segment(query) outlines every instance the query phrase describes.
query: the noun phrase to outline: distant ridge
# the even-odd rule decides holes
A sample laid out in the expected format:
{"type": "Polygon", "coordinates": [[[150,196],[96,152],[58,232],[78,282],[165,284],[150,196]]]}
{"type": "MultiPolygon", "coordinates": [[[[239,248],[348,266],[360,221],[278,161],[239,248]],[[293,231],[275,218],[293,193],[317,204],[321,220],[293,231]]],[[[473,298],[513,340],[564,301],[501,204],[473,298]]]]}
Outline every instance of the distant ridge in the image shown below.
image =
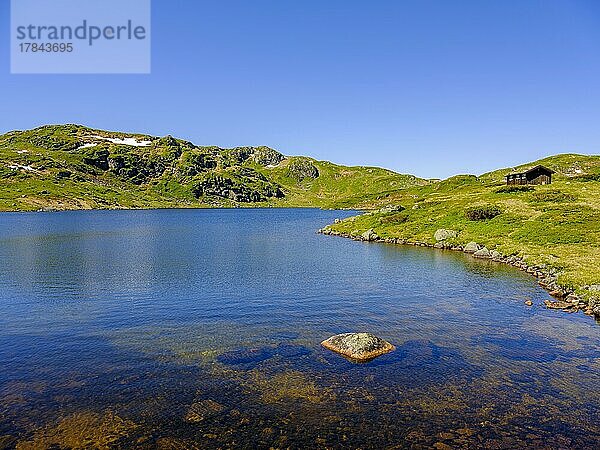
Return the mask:
{"type": "Polygon", "coordinates": [[[348,167],[300,156],[286,156],[269,147],[239,147],[227,149],[214,146],[197,146],[188,141],[168,136],[162,137],[94,129],[79,125],[68,124],[43,126],[30,130],[9,132],[0,136],[0,210],[78,209],[269,206],[282,207],[363,208],[379,201],[391,192],[408,187],[427,184],[427,180],[374,167],[348,167]]]}

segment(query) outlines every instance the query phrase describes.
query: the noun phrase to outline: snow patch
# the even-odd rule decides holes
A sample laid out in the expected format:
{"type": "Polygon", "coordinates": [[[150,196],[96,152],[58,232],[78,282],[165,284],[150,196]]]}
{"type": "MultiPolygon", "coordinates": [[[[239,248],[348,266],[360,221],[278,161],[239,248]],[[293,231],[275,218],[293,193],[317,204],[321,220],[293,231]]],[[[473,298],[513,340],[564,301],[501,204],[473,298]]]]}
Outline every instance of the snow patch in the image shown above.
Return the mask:
{"type": "Polygon", "coordinates": [[[94,138],[96,138],[112,142],[112,143],[117,144],[133,146],[140,147],[145,147],[150,145],[152,141],[138,141],[134,138],[126,138],[122,139],[116,138],[108,138],[96,135],[94,138]]]}
{"type": "Polygon", "coordinates": [[[93,143],[86,143],[77,148],[78,150],[87,148],[91,148],[96,146],[99,144],[93,143]]]}
{"type": "Polygon", "coordinates": [[[18,154],[23,154],[28,153],[28,150],[20,150],[15,152],[18,154]]]}
{"type": "Polygon", "coordinates": [[[30,166],[26,166],[18,164],[13,164],[15,165],[9,165],[8,167],[13,170],[22,170],[34,172],[38,172],[39,171],[30,166]]]}

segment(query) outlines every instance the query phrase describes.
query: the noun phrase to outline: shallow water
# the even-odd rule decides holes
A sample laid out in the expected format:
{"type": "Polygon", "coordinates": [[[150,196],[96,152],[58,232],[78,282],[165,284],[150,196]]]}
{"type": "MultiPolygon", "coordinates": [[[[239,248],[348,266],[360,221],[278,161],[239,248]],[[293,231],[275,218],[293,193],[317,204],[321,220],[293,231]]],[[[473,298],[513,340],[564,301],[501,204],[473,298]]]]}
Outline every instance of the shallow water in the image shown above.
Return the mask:
{"type": "Polygon", "coordinates": [[[351,212],[307,210],[262,209],[256,210],[199,210],[111,211],[0,215],[0,448],[97,447],[107,446],[145,448],[272,447],[429,448],[433,445],[472,448],[599,448],[600,439],[600,328],[590,317],[547,310],[540,306],[547,293],[529,276],[512,268],[457,253],[418,248],[364,243],[315,234],[317,229],[351,212]],[[319,343],[334,333],[370,330],[396,345],[398,350],[365,364],[355,364],[322,348],[319,343]],[[535,307],[525,307],[524,299],[532,299],[535,307]]]}

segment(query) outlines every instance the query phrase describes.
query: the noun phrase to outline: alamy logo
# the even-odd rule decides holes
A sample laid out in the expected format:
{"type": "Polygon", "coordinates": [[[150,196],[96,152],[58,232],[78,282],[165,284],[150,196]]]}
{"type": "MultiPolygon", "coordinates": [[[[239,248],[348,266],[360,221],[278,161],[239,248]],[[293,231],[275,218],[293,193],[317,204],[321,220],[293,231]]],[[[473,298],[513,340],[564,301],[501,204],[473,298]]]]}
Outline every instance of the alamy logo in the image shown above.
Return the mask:
{"type": "Polygon", "coordinates": [[[150,0],[11,0],[11,73],[150,73],[150,0]]]}

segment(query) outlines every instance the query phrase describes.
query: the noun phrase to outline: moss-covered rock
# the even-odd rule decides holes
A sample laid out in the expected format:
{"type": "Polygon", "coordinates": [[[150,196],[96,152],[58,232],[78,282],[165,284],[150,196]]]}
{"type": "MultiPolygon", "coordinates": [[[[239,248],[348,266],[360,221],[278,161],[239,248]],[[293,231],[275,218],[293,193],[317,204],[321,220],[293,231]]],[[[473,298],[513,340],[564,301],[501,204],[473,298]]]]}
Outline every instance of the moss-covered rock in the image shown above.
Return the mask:
{"type": "Polygon", "coordinates": [[[278,164],[285,159],[284,155],[271,148],[265,146],[261,146],[254,149],[253,158],[254,162],[264,166],[273,166],[278,164]]]}
{"type": "Polygon", "coordinates": [[[321,343],[326,348],[336,352],[356,361],[361,362],[368,361],[386,353],[392,352],[395,348],[392,344],[370,333],[359,332],[361,333],[349,333],[339,334],[331,337],[321,343]]]}
{"type": "Polygon", "coordinates": [[[458,237],[458,232],[453,230],[443,229],[439,229],[435,232],[434,236],[435,240],[439,242],[440,241],[444,241],[450,239],[454,239],[458,237]]]}
{"type": "Polygon", "coordinates": [[[214,196],[223,198],[242,203],[247,203],[264,202],[271,198],[283,198],[284,194],[281,188],[277,185],[271,182],[263,175],[249,168],[235,170],[218,173],[209,173],[198,178],[195,182],[192,189],[193,193],[199,198],[205,196],[214,196]]]}
{"type": "Polygon", "coordinates": [[[288,176],[298,181],[301,181],[307,178],[311,179],[315,179],[319,177],[319,171],[317,167],[309,160],[304,158],[297,158],[290,163],[287,168],[288,176]]]}

